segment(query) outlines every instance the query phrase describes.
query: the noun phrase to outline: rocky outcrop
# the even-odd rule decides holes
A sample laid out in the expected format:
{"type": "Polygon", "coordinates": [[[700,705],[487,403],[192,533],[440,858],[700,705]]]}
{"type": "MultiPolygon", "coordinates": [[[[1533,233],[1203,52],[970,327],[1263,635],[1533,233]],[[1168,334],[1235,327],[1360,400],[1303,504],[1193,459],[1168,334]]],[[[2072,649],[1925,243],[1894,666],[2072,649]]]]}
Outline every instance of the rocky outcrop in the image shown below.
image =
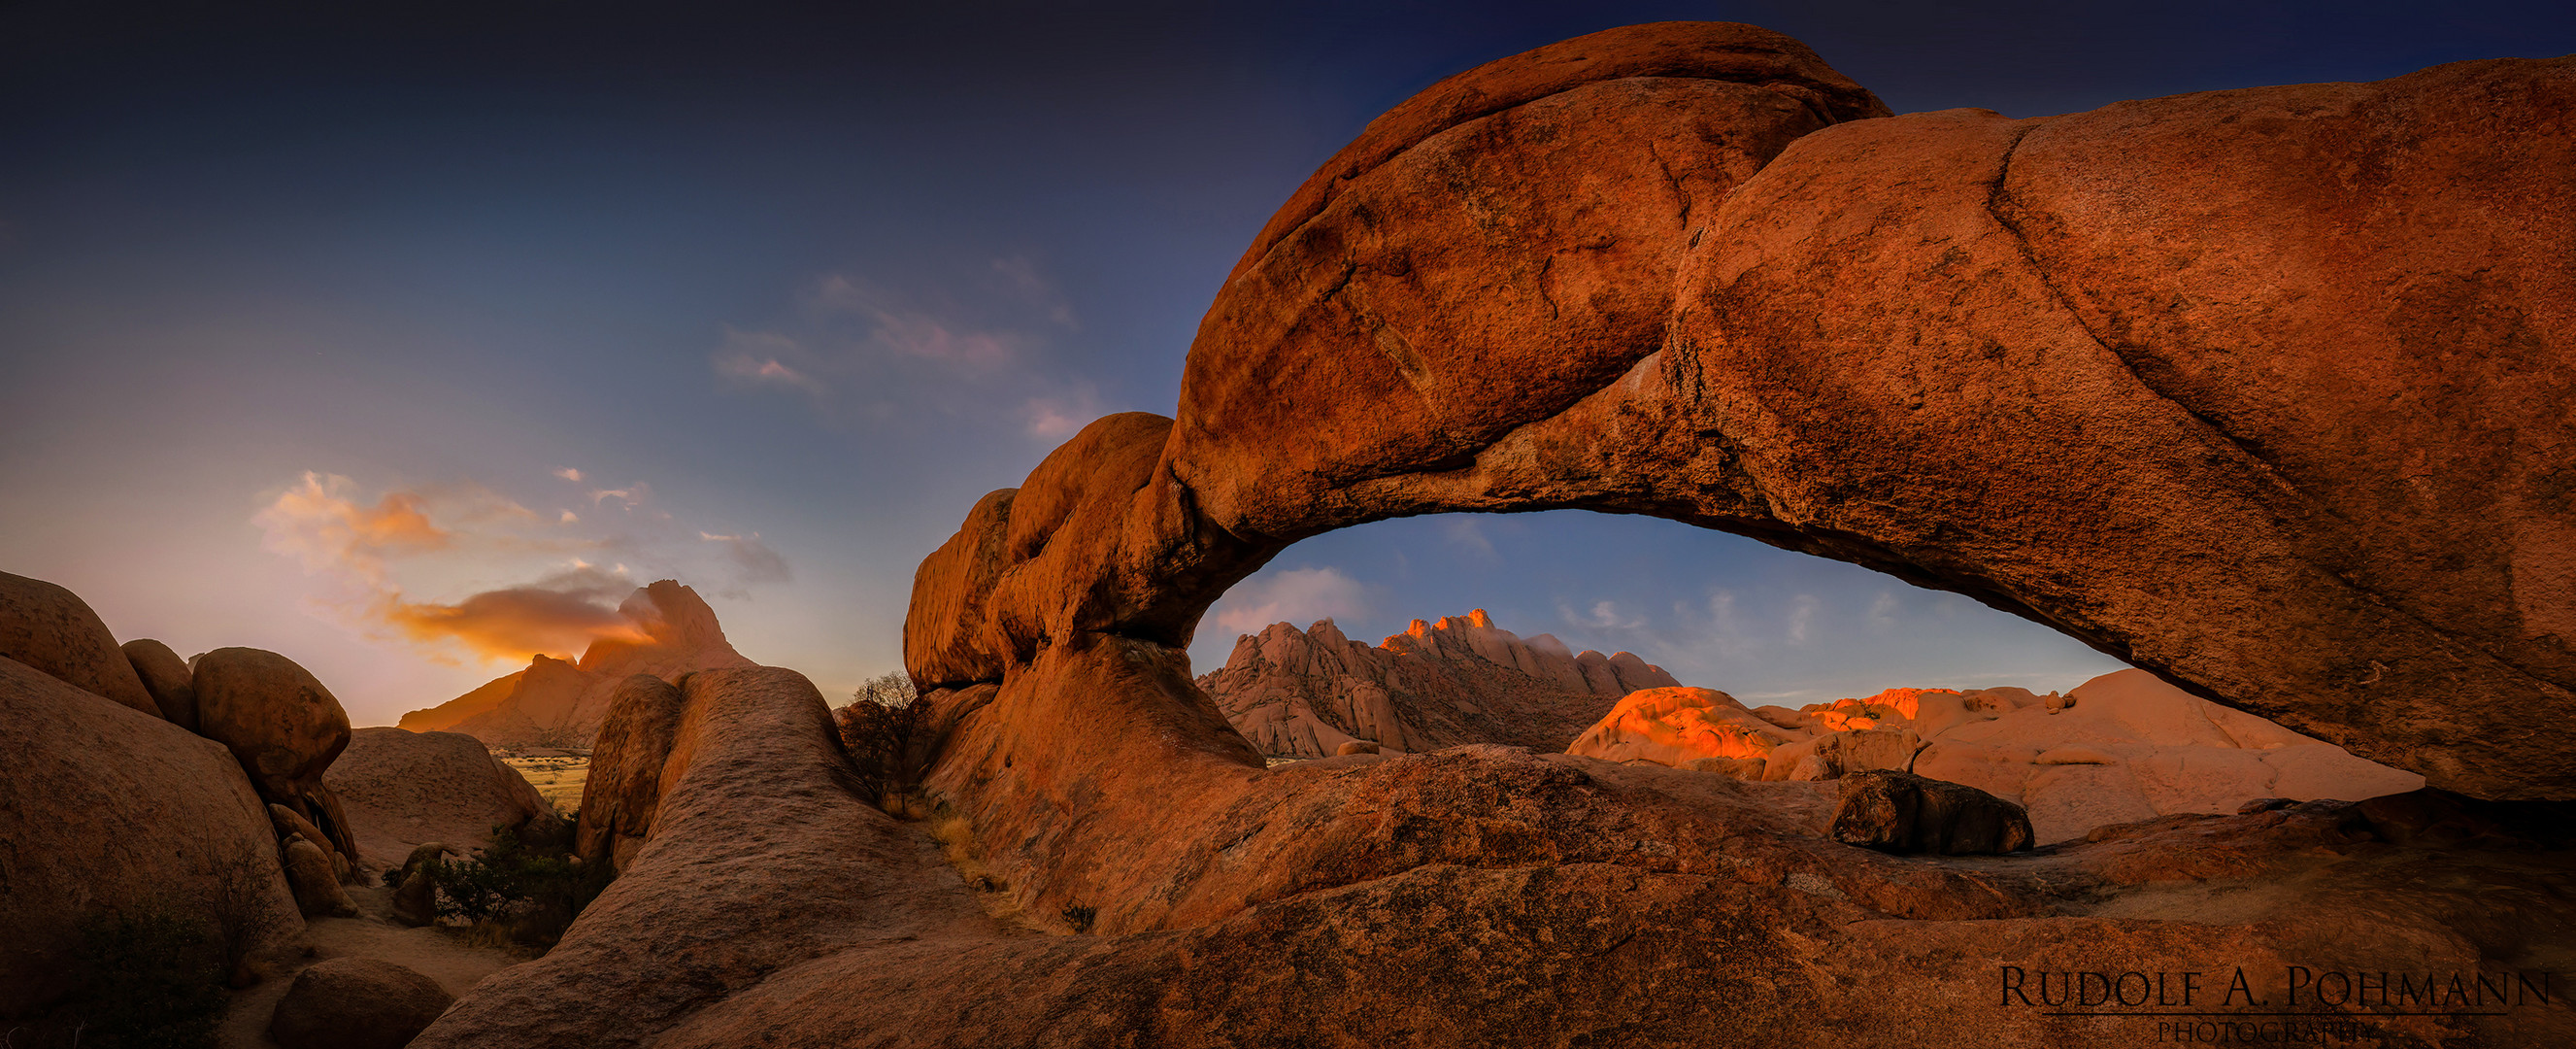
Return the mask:
{"type": "Polygon", "coordinates": [[[1856,771],[1841,779],[1839,798],[1831,819],[1830,832],[1836,841],[1899,852],[1928,852],[1946,855],[2004,854],[2029,849],[2033,843],[2033,829],[2022,807],[1977,789],[1887,769],[1856,771]]]}
{"type": "Polygon", "coordinates": [[[1236,729],[1267,757],[1326,757],[1347,741],[1361,740],[1392,750],[1415,751],[1482,741],[1557,751],[1619,698],[1637,689],[1674,686],[1671,676],[1629,653],[1572,652],[1550,634],[1525,639],[1495,626],[1483,609],[1465,616],[1413,621],[1409,628],[1374,647],[1348,639],[1327,619],[1302,632],[1283,622],[1239,638],[1226,666],[1196,680],[1236,729]]]}
{"type": "Polygon", "coordinates": [[[1829,71],[1772,46],[1713,46],[1661,76],[1591,78],[1621,45],[1606,36],[1548,58],[1518,57],[1436,87],[1386,119],[1408,146],[1356,145],[1300,193],[1318,203],[1257,241],[1217,295],[1186,365],[1177,418],[1110,416],[1057,449],[1009,499],[990,499],[918,575],[906,657],[925,686],[991,681],[1082,632],[1181,647],[1214,597],[1299,538],[1367,521],[1422,513],[1577,507],[1675,518],[1890,572],[2049,624],[2199,694],[2482,797],[2576,798],[2576,623],[2563,569],[2576,518],[2551,483],[2576,422],[2548,407],[2575,400],[2576,276],[2562,261],[2576,216],[2565,148],[2576,60],[2459,63],[2384,82],[2207,93],[2022,122],[1964,110],[1880,120],[1829,71]],[[1559,80],[1553,93],[1491,111],[1480,83],[1503,65],[1559,80]]]}
{"type": "Polygon", "coordinates": [[[1687,688],[1633,693],[1568,749],[1570,753],[1617,761],[1644,760],[1677,767],[1712,768],[1697,762],[1732,758],[1722,770],[1745,779],[1824,780],[1863,770],[1907,771],[1976,788],[2026,809],[2041,844],[2081,837],[2096,827],[2179,813],[2225,814],[2256,798],[2360,800],[2421,789],[2424,778],[2365,760],[2255,716],[2206,702],[2137,669],[2092,678],[2064,696],[2009,688],[1962,691],[1906,688],[1792,710],[1771,705],[1750,711],[1721,691],[1687,688]]]}
{"type": "Polygon", "coordinates": [[[521,773],[491,756],[482,741],[459,733],[416,733],[388,726],[353,730],[347,748],[324,774],[324,783],[341,803],[358,836],[357,845],[369,871],[399,862],[423,843],[448,842],[477,846],[502,827],[518,834],[560,823],[561,818],[521,773]]]}
{"type": "MultiPolygon", "coordinates": [[[[1177,420],[1133,413],[1100,419],[1045,459],[1016,492],[987,497],[918,572],[905,649],[935,747],[921,788],[981,893],[855,792],[812,686],[778,670],[716,670],[690,677],[646,843],[552,954],[477,986],[415,1044],[637,1046],[897,1044],[1621,1044],[1842,1046],[2155,1040],[2137,1019],[1997,999],[1999,968],[2066,973],[2243,971],[2255,999],[2279,1002],[2311,958],[2357,972],[2543,971],[2571,913],[2564,857],[2392,846],[2362,807],[2320,801],[2240,815],[2160,817],[2019,857],[1895,856],[1830,840],[1831,785],[1761,781],[1488,745],[1265,765],[1189,674],[1185,646],[1209,603],[1299,537],[1415,512],[1583,507],[1665,516],[1877,567],[2043,621],[2221,700],[2496,798],[2576,795],[2557,580],[2566,512],[2547,479],[2566,440],[2567,272],[2569,63],[2464,63],[2385,83],[2224,92],[2017,123],[1973,112],[1871,120],[1885,110],[1793,41],[1746,26],[1664,24],[1596,34],[1453,76],[1386,116],[1308,182],[1228,279],[1192,347],[1177,420]],[[2138,148],[2165,122],[2187,139],[2138,148]]],[[[2334,1016],[2379,1041],[2504,1046],[2576,1041],[2572,1014],[2551,1005],[2446,1016],[2334,1016]]]]}
{"type": "MultiPolygon", "coordinates": [[[[1559,1045],[1568,1032],[1620,1032],[1624,1044],[1907,1047],[1973,1028],[1981,1045],[2053,1047],[2084,1033],[2153,1040],[2152,1019],[2043,1015],[2059,1009],[1996,1003],[1998,964],[2057,975],[2112,964],[2144,971],[2247,971],[2253,993],[2278,1002],[2299,959],[2332,956],[2347,968],[2488,971],[2576,913],[2533,854],[2391,847],[2356,806],[2315,802],[2244,815],[2171,817],[2037,855],[1969,859],[1891,856],[1830,841],[1834,785],[1730,779],[1492,746],[1302,762],[1255,775],[1213,806],[1171,795],[1172,833],[1129,839],[1125,865],[1141,883],[1189,886],[1224,868],[1259,876],[1252,899],[1156,930],[1075,935],[1055,914],[1008,911],[964,881],[927,834],[891,819],[852,790],[817,692],[790,671],[700,673],[684,685],[674,771],[649,842],[549,954],[479,983],[412,1044],[422,1049],[499,1045],[708,1047],[843,1044],[857,1031],[882,1046],[1338,1044],[1357,1032],[1409,1045],[1559,1045]],[[2212,885],[2237,889],[2224,915],[2205,910],[2212,885]],[[1198,836],[1209,811],[1236,813],[1215,838],[1198,836]],[[2491,893],[2526,902],[2499,921],[2491,893]]],[[[2475,1017],[2359,1016],[2389,1036],[2472,1046],[2551,1044],[2576,1030],[2563,1009],[2527,1008],[2475,1017]]],[[[990,702],[949,715],[973,722],[991,713],[990,702]]]]}
{"type": "Polygon", "coordinates": [[[618,686],[594,747],[583,790],[575,836],[576,852],[587,862],[607,862],[613,870],[623,869],[649,836],[661,799],[664,772],[686,703],[680,689],[649,675],[634,675],[618,686]]]}
{"type": "Polygon", "coordinates": [[[642,632],[646,640],[603,639],[593,642],[576,663],[537,655],[528,668],[497,679],[439,707],[405,713],[398,726],[417,732],[446,731],[466,733],[495,746],[544,745],[588,746],[596,738],[618,686],[634,674],[649,674],[669,681],[694,670],[753,666],[729,645],[711,608],[692,589],[669,579],[637,590],[620,605],[620,612],[642,632]]]}
{"type": "Polygon", "coordinates": [[[0,825],[0,976],[0,1017],[22,1016],[71,991],[80,922],[98,914],[164,911],[204,933],[210,945],[222,943],[223,914],[234,914],[246,947],[255,951],[291,938],[304,928],[278,862],[277,839],[265,808],[235,758],[221,745],[12,660],[0,658],[0,825]]]}
{"type": "Polygon", "coordinates": [[[8,658],[76,688],[158,717],[162,712],[105,625],[85,602],[65,588],[40,580],[0,572],[0,658],[8,658]]]}
{"type": "Polygon", "coordinates": [[[200,729],[190,667],[164,643],[150,639],[140,639],[124,643],[122,650],[158,710],[165,719],[192,733],[200,729]]]}
{"type": "Polygon", "coordinates": [[[330,851],[299,834],[284,839],[280,847],[283,869],[299,910],[307,917],[355,917],[358,913],[356,906],[341,885],[341,878],[330,851]]]}
{"type": "Polygon", "coordinates": [[[456,851],[440,841],[417,845],[397,868],[385,877],[386,882],[395,887],[392,897],[391,916],[397,923],[410,927],[428,926],[436,920],[436,887],[429,875],[429,865],[442,860],[456,851]]]}
{"type": "Polygon", "coordinates": [[[299,973],[273,1012],[267,1033],[284,1049],[402,1049],[454,1000],[434,979],[391,962],[366,958],[332,958],[313,965],[299,973]]]}
{"type": "Polygon", "coordinates": [[[355,864],[359,855],[349,818],[322,779],[325,771],[347,746],[351,731],[345,711],[325,687],[306,670],[280,654],[251,648],[221,648],[199,655],[193,662],[193,683],[202,735],[228,746],[266,801],[284,806],[322,830],[328,840],[314,842],[355,864]]]}

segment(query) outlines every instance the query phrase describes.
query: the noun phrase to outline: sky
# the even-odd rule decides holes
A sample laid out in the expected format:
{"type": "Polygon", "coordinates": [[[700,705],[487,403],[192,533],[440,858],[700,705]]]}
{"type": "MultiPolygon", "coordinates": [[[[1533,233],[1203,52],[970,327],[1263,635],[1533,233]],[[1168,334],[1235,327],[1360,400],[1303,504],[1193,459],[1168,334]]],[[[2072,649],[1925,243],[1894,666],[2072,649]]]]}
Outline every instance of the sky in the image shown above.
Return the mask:
{"type": "MultiPolygon", "coordinates": [[[[1971,106],[2031,117],[2186,91],[2394,76],[2443,61],[2576,52],[2576,14],[2565,4],[1422,3],[782,5],[652,4],[229,5],[0,1],[0,569],[72,588],[124,639],[158,637],[183,654],[236,644],[282,651],[318,674],[359,724],[385,724],[523,665],[633,628],[614,607],[633,586],[671,576],[706,595],[741,653],[804,672],[833,698],[899,663],[912,571],[987,490],[1015,485],[1054,445],[1103,412],[1173,410],[1187,345],[1223,276],[1287,194],[1375,115],[1453,71],[1588,31],[1668,18],[1746,21],[1795,35],[1901,112],[1971,106]]],[[[1240,631],[1330,617],[1359,639],[1482,606],[1504,627],[1605,651],[1633,650],[1693,683],[1771,702],[1824,700],[1897,686],[2071,686],[2121,664],[2031,622],[1856,568],[1652,519],[1553,513],[1388,521],[1301,542],[1212,608],[1191,655],[1212,671],[1240,631]]]]}

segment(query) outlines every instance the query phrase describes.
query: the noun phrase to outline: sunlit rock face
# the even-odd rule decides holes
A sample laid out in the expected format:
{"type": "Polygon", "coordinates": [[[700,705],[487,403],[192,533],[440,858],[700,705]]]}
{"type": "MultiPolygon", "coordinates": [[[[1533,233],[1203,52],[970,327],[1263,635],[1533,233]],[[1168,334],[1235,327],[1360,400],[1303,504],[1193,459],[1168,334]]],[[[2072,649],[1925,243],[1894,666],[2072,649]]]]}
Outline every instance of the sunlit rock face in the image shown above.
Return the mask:
{"type": "Polygon", "coordinates": [[[537,654],[526,669],[506,675],[438,707],[406,713],[399,721],[400,727],[420,732],[445,731],[466,733],[493,745],[589,745],[597,737],[617,686],[633,674],[648,674],[668,680],[690,671],[755,665],[731,648],[711,608],[690,588],[669,579],[636,590],[619,609],[637,628],[642,640],[604,638],[593,642],[576,663],[537,654]]]}
{"type": "Polygon", "coordinates": [[[1619,698],[1635,690],[1676,685],[1670,675],[1630,653],[1573,652],[1550,634],[1524,639],[1495,625],[1483,609],[1465,616],[1413,621],[1408,629],[1375,646],[1347,639],[1329,619],[1300,632],[1288,623],[1275,623],[1256,635],[1242,635],[1224,668],[1196,679],[1236,729],[1267,757],[1308,758],[1332,755],[1344,744],[1362,740],[1387,750],[1417,751],[1468,743],[1495,743],[1558,751],[1619,698]]]}
{"type": "MultiPolygon", "coordinates": [[[[1388,113],[1299,190],[1225,282],[1190,353],[1177,419],[1132,412],[1094,421],[1011,490],[988,495],[919,570],[904,641],[929,743],[922,789],[973,888],[932,843],[858,800],[818,695],[790,674],[729,670],[691,677],[644,841],[557,951],[461,998],[415,1045],[1260,1044],[1847,1046],[2154,1041],[2153,1031],[1996,998],[2000,965],[2064,978],[2078,969],[2248,975],[2253,999],[2285,1001],[2294,971],[2551,970],[2576,910],[2563,891],[2566,838],[2523,837],[2470,803],[2309,803],[2234,815],[2172,814],[2013,856],[1895,855],[1834,840],[1835,783],[1762,780],[1488,744],[1266,764],[1193,678],[1184,650],[1203,610],[1297,538],[1374,519],[1438,511],[1582,508],[1660,515],[1879,568],[2037,618],[2218,700],[2490,798],[2576,795],[2565,602],[2567,397],[2576,61],[2461,63],[2390,81],[2209,93],[2019,123],[1972,111],[1898,118],[1795,41],[1744,25],[1664,23],[1582,37],[1455,75],[1388,113]]],[[[2562,1007],[2366,1019],[2382,1041],[2504,1046],[2576,1043],[2576,1016],[2562,1007]]]]}
{"type": "Polygon", "coordinates": [[[2574,400],[2576,178],[2564,178],[2576,62],[2454,63],[2390,81],[2206,93],[2023,121],[1965,110],[1893,118],[1799,48],[1656,42],[1655,75],[1632,75],[1606,39],[1461,75],[1398,107],[1324,169],[1251,249],[1218,293],[1187,362],[1177,418],[1114,415],[1075,437],[926,564],[907,629],[913,670],[929,686],[998,680],[1041,648],[1094,632],[1179,647],[1222,590],[1301,537],[1372,520],[1436,512],[1582,507],[1673,518],[1887,571],[2045,622],[2199,694],[2484,798],[2576,798],[2576,577],[2567,573],[2576,517],[2561,480],[2574,400]],[[1480,87],[1488,77],[1555,81],[1518,95],[1480,87]]]}
{"type": "Polygon", "coordinates": [[[2124,670],[2090,680],[2064,696],[2007,688],[1962,691],[1906,688],[1792,710],[1771,705],[1749,710],[1723,692],[1689,687],[1633,693],[1569,747],[1568,753],[1616,761],[1643,760],[1674,767],[1708,768],[1707,759],[1731,760],[1719,769],[1742,778],[1774,781],[1836,778],[1847,772],[1884,769],[1969,785],[2026,808],[2040,844],[2082,837],[2097,827],[2181,813],[2230,814],[2254,799],[2355,801],[2422,789],[2422,776],[2380,765],[2258,717],[2206,702],[2140,670],[2124,670]]]}

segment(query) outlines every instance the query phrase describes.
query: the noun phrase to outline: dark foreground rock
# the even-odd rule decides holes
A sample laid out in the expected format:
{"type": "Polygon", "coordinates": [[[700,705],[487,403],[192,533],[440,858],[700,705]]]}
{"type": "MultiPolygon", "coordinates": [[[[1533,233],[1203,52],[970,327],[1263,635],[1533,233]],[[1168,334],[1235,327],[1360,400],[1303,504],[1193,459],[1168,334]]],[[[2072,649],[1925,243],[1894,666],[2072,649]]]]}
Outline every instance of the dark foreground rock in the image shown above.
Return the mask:
{"type": "Polygon", "coordinates": [[[1831,833],[1836,841],[1899,852],[1929,852],[1944,855],[2003,854],[2029,849],[2033,843],[2033,831],[2023,808],[1975,788],[1890,770],[1872,770],[1846,774],[1839,783],[1839,799],[1831,821],[1831,833]]]}
{"type": "Polygon", "coordinates": [[[227,749],[152,715],[71,686],[10,659],[0,659],[0,844],[0,990],[0,1017],[20,1016],[62,997],[78,969],[81,921],[102,913],[167,913],[220,945],[225,913],[237,915],[245,949],[260,950],[293,938],[304,928],[280,868],[276,836],[266,809],[227,749]]]}
{"type": "Polygon", "coordinates": [[[272,1015],[268,1031],[282,1049],[402,1049],[452,1002],[452,997],[431,978],[390,962],[361,958],[336,958],[317,963],[299,973],[272,1015]]]}

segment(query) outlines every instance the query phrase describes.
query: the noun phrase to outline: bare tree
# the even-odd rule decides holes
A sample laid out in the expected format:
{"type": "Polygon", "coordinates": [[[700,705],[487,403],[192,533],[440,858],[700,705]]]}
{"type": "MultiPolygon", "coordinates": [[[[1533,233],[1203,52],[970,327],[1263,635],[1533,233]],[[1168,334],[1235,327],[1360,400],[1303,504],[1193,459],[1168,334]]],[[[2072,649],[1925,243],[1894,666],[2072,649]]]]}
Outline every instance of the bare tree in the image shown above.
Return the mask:
{"type": "Polygon", "coordinates": [[[919,695],[909,674],[902,671],[892,671],[867,681],[852,693],[853,702],[873,702],[885,707],[899,709],[909,706],[919,695]]]}
{"type": "Polygon", "coordinates": [[[916,688],[908,675],[897,670],[867,681],[853,693],[853,702],[836,711],[835,723],[859,774],[859,792],[871,803],[886,805],[890,798],[899,798],[911,784],[906,757],[922,712],[916,688]]]}

